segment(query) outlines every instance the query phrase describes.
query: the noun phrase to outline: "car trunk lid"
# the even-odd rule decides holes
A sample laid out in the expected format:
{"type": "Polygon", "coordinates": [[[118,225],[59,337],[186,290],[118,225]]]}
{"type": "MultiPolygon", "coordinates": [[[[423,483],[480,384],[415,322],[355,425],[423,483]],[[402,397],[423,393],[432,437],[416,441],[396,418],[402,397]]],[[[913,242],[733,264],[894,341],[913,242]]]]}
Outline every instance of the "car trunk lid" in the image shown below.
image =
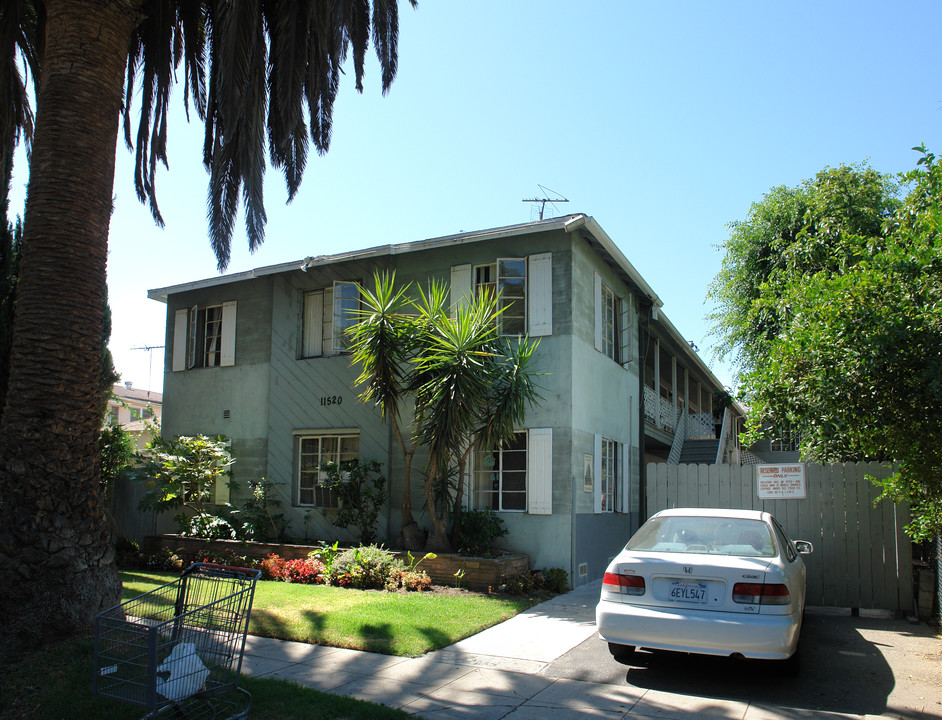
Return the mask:
{"type": "Polygon", "coordinates": [[[628,552],[617,558],[610,567],[603,582],[602,599],[641,605],[744,613],[759,613],[762,600],[743,595],[743,591],[754,593],[756,586],[763,586],[770,563],[770,558],[715,556],[706,556],[696,553],[678,553],[672,557],[642,552],[628,552]],[[735,587],[738,598],[733,598],[735,587]]]}

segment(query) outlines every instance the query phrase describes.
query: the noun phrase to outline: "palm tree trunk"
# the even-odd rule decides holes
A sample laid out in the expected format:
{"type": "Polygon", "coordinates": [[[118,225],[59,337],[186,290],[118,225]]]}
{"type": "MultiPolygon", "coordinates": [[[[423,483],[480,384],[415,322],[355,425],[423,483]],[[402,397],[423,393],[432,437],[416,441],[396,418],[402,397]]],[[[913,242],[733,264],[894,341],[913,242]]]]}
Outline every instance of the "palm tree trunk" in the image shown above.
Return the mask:
{"type": "Polygon", "coordinates": [[[447,553],[452,552],[452,545],[446,531],[447,518],[439,514],[436,504],[435,484],[438,472],[434,467],[430,472],[425,482],[425,490],[431,527],[425,548],[426,552],[447,553]]]}
{"type": "Polygon", "coordinates": [[[0,577],[0,657],[55,637],[87,630],[97,612],[120,600],[121,584],[114,565],[113,530],[106,516],[99,476],[97,442],[101,421],[97,406],[103,320],[108,231],[111,213],[116,143],[130,33],[140,17],[143,0],[46,0],[46,37],[31,163],[7,403],[0,428],[0,577]]]}
{"type": "Polygon", "coordinates": [[[401,430],[397,421],[393,417],[393,427],[403,453],[404,470],[403,489],[403,496],[400,521],[400,530],[397,543],[400,548],[408,550],[421,550],[425,541],[424,533],[419,527],[412,514],[411,487],[412,464],[417,445],[414,441],[411,448],[407,449],[401,430]]]}

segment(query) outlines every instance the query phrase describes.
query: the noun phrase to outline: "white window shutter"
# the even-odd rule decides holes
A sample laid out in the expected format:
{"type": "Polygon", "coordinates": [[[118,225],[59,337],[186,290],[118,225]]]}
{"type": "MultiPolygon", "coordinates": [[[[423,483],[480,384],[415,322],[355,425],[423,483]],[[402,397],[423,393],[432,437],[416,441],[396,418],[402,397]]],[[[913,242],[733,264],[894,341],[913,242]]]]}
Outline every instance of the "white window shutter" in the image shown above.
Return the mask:
{"type": "Polygon", "coordinates": [[[630,295],[619,303],[621,311],[621,351],[620,358],[623,365],[627,365],[633,360],[633,352],[634,334],[632,331],[632,299],[630,295]]]}
{"type": "Polygon", "coordinates": [[[334,339],[333,320],[333,288],[323,290],[323,313],[322,324],[323,336],[322,340],[323,346],[323,356],[331,356],[337,354],[334,350],[333,337],[334,339]]]}
{"type": "Polygon", "coordinates": [[[187,327],[189,311],[186,309],[180,309],[175,312],[174,319],[173,345],[172,358],[172,372],[178,372],[186,369],[188,329],[187,327]]]}
{"type": "Polygon", "coordinates": [[[601,352],[603,348],[603,321],[602,298],[602,282],[601,277],[597,271],[594,274],[594,346],[596,350],[601,352]]]}
{"type": "Polygon", "coordinates": [[[324,296],[322,291],[307,292],[304,296],[302,337],[302,357],[318,357],[322,355],[323,351],[322,335],[323,331],[323,304],[324,296]]]}
{"type": "Polygon", "coordinates": [[[187,346],[187,370],[197,366],[197,354],[200,349],[197,347],[199,339],[202,335],[199,330],[199,324],[200,316],[198,306],[192,306],[189,312],[189,328],[187,346]]]}
{"type": "Polygon", "coordinates": [[[469,264],[451,266],[451,278],[450,297],[451,313],[454,318],[458,309],[466,307],[472,295],[472,266],[469,264]]]}
{"type": "Polygon", "coordinates": [[[236,320],[236,301],[222,303],[222,324],[221,331],[222,335],[221,342],[220,366],[233,366],[235,362],[236,320]]]}
{"type": "Polygon", "coordinates": [[[602,435],[594,434],[593,474],[594,479],[593,488],[594,514],[602,513],[601,480],[602,435]]]}
{"type": "Polygon", "coordinates": [[[229,478],[225,476],[217,477],[217,478],[214,484],[214,503],[218,505],[228,504],[230,500],[230,495],[229,478]]]}
{"type": "Polygon", "coordinates": [[[528,303],[528,336],[547,336],[552,334],[552,253],[542,253],[529,256],[527,269],[529,294],[528,303]]]}
{"type": "Polygon", "coordinates": [[[533,428],[528,430],[527,447],[527,512],[531,514],[552,515],[552,428],[533,428]]]}

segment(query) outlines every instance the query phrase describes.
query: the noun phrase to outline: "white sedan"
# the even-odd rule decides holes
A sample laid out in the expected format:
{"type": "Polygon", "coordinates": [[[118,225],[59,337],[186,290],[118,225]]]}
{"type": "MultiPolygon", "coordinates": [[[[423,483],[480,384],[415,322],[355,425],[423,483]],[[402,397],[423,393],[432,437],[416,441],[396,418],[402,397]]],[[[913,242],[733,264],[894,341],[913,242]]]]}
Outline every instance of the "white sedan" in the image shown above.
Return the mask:
{"type": "Polygon", "coordinates": [[[596,616],[598,632],[617,661],[628,662],[636,648],[787,661],[787,671],[797,672],[799,659],[797,651],[804,607],[806,572],[801,556],[814,550],[809,542],[791,541],[779,523],[768,512],[714,509],[670,509],[655,514],[638,531],[606,569],[596,616]]]}

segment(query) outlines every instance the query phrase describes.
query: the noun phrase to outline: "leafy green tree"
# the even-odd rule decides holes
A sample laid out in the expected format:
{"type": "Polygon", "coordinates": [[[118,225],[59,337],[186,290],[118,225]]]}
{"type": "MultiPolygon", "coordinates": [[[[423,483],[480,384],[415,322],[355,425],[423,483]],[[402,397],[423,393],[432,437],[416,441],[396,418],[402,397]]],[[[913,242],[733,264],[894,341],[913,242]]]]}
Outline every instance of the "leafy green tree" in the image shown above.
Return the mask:
{"type": "Polygon", "coordinates": [[[134,458],[135,452],[134,445],[130,434],[119,425],[115,424],[103,428],[99,440],[100,474],[105,501],[110,503],[116,481],[124,470],[128,467],[134,458]]]}
{"type": "Polygon", "coordinates": [[[174,517],[181,534],[203,537],[236,537],[229,522],[215,511],[214,500],[216,488],[219,483],[231,484],[228,478],[233,459],[229,449],[230,442],[226,438],[197,435],[166,439],[158,437],[148,444],[146,452],[141,455],[141,463],[135,474],[136,478],[144,483],[145,491],[140,503],[140,508],[157,512],[180,511],[174,517]]]}
{"type": "MultiPolygon", "coordinates": [[[[434,282],[415,299],[408,299],[409,285],[396,291],[394,274],[375,275],[375,292],[363,291],[361,321],[348,329],[352,340],[352,362],[361,366],[358,383],[366,386],[360,400],[376,403],[393,422],[395,431],[409,460],[419,445],[427,452],[424,488],[431,529],[425,549],[443,553],[452,550],[447,530],[451,500],[458,507],[463,489],[458,484],[456,498],[443,497],[444,480],[454,468],[461,468],[474,445],[495,446],[510,439],[517,425],[523,422],[526,408],[538,399],[532,359],[539,342],[522,339],[511,342],[497,333],[498,298],[484,292],[450,313],[447,290],[442,283],[434,282]],[[412,446],[404,442],[398,416],[405,396],[412,400],[412,446]]],[[[409,495],[411,463],[407,462],[405,488],[409,495]]]]}
{"type": "Polygon", "coordinates": [[[262,181],[267,159],[283,172],[291,198],[299,188],[311,141],[318,152],[328,151],[334,105],[345,60],[351,53],[357,89],[362,89],[365,55],[371,39],[379,59],[383,92],[389,90],[397,69],[398,3],[394,0],[219,2],[207,0],[5,0],[0,6],[0,84],[8,101],[0,106],[0,161],[10,156],[21,137],[32,143],[7,400],[0,430],[0,568],[6,580],[0,590],[0,655],[88,628],[96,612],[120,600],[121,586],[113,560],[112,534],[101,495],[97,449],[100,420],[98,406],[105,300],[105,275],[117,139],[123,115],[126,144],[136,146],[135,188],[160,224],[156,187],[157,164],[166,162],[170,95],[178,76],[184,85],[183,99],[205,126],[203,161],[209,173],[209,236],[221,269],[228,264],[231,235],[241,199],[251,248],[262,243],[265,222],[262,181]],[[138,90],[141,101],[137,127],[132,129],[131,100],[138,90]],[[28,104],[30,78],[36,100],[35,119],[28,104]],[[23,59],[30,76],[20,76],[17,58],[23,59]]]}
{"type": "Polygon", "coordinates": [[[262,477],[259,481],[249,481],[250,496],[245,498],[238,510],[231,511],[232,519],[237,526],[236,531],[240,539],[262,542],[272,540],[283,542],[290,523],[280,511],[281,502],[276,487],[282,484],[262,477]]]}
{"type": "Polygon", "coordinates": [[[760,420],[798,429],[803,457],[824,462],[860,460],[894,461],[897,472],[882,484],[884,491],[880,499],[910,503],[913,518],[906,531],[915,539],[925,539],[942,529],[942,207],[942,167],[933,155],[918,147],[922,154],[916,170],[903,177],[910,191],[878,238],[844,233],[839,239],[844,247],[870,248],[870,253],[851,264],[783,277],[776,289],[775,307],[787,308],[786,321],[776,336],[767,339],[762,358],[742,375],[742,387],[751,406],[752,438],[758,433],[760,420]]]}
{"type": "Polygon", "coordinates": [[[745,220],[729,223],[730,235],[723,247],[724,255],[720,271],[709,288],[708,299],[714,301],[716,309],[710,315],[713,333],[718,339],[718,354],[722,357],[732,356],[739,368],[748,370],[762,363],[769,346],[777,340],[790,321],[789,306],[783,299],[787,287],[794,278],[821,273],[840,273],[882,249],[886,233],[891,231],[900,205],[895,180],[866,166],[842,166],[825,170],[794,188],[782,186],[774,188],[759,202],[753,204],[745,220]]]}

